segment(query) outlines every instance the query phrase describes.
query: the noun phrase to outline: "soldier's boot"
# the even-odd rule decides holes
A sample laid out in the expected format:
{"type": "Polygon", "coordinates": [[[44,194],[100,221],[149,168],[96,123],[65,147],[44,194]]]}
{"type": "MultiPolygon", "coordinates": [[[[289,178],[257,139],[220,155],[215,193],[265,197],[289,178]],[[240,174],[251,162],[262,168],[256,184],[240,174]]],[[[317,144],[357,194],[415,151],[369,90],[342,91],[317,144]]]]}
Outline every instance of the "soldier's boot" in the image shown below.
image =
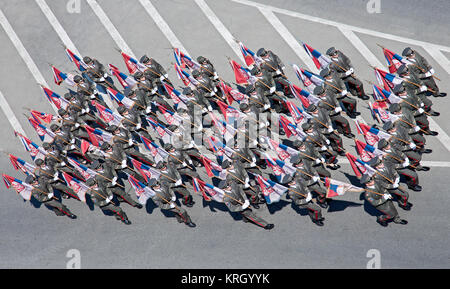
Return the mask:
{"type": "Polygon", "coordinates": [[[404,225],[408,224],[408,221],[400,218],[400,216],[399,218],[398,216],[394,218],[393,222],[397,224],[401,224],[404,225]]]}
{"type": "Polygon", "coordinates": [[[318,226],[323,226],[324,225],[323,220],[317,219],[319,220],[313,219],[312,222],[318,226]]]}
{"type": "Polygon", "coordinates": [[[386,227],[388,226],[387,220],[384,218],[380,216],[378,216],[377,219],[377,221],[381,226],[386,227]]]}
{"type": "Polygon", "coordinates": [[[318,196],[317,201],[317,203],[320,207],[325,209],[328,208],[328,203],[326,201],[325,197],[322,197],[318,196]]]}
{"type": "Polygon", "coordinates": [[[274,224],[268,224],[263,228],[266,230],[270,230],[274,228],[274,224]]]}
{"type": "Polygon", "coordinates": [[[122,222],[127,225],[130,225],[131,223],[131,222],[128,218],[125,212],[122,212],[122,222]]]}
{"type": "Polygon", "coordinates": [[[414,184],[416,185],[410,184],[408,184],[408,188],[415,191],[422,191],[422,187],[420,185],[414,184]]]}
{"type": "Polygon", "coordinates": [[[411,210],[411,209],[413,205],[412,203],[407,202],[406,205],[399,204],[398,206],[403,209],[405,210],[409,210],[407,211],[411,210]]]}
{"type": "Polygon", "coordinates": [[[430,167],[426,166],[419,165],[415,166],[415,169],[418,171],[429,171],[430,169],[430,167]]]}
{"type": "Polygon", "coordinates": [[[193,200],[192,195],[187,195],[189,196],[184,197],[182,203],[188,207],[192,207],[195,203],[193,200]]]}

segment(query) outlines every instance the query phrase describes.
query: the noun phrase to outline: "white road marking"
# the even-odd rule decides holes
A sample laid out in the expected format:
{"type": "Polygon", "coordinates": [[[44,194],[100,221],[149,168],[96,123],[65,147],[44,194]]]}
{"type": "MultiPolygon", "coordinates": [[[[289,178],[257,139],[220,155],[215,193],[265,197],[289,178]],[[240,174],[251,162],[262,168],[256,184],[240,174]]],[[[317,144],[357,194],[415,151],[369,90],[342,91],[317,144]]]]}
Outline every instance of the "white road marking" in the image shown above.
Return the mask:
{"type": "Polygon", "coordinates": [[[2,92],[0,90],[0,106],[14,130],[26,136],[26,135],[23,129],[11,108],[8,103],[2,92]]]}
{"type": "MultiPolygon", "coordinates": [[[[420,162],[422,166],[439,167],[450,167],[450,162],[446,161],[422,161],[420,162]]],[[[338,159],[338,163],[341,164],[349,164],[349,162],[347,158],[343,158],[339,157],[338,159]]]]}
{"type": "Polygon", "coordinates": [[[204,0],[195,0],[196,3],[207,17],[216,29],[229,45],[242,62],[245,63],[245,60],[241,52],[239,45],[235,42],[235,38],[234,37],[230,32],[224,25],[216,15],[210,8],[206,3],[204,0]]]}
{"type": "Polygon", "coordinates": [[[187,50],[186,49],[181,43],[168,25],[164,20],[157,10],[149,0],[139,0],[141,4],[145,9],[150,16],[169,41],[173,47],[181,49],[184,53],[190,56],[187,50]]]}
{"type": "Polygon", "coordinates": [[[317,73],[318,70],[311,58],[307,54],[303,47],[299,42],[289,31],[285,26],[275,15],[271,10],[261,7],[257,7],[263,15],[288,44],[299,58],[301,59],[303,63],[307,65],[312,72],[317,73]]]}
{"type": "Polygon", "coordinates": [[[425,45],[424,48],[427,52],[429,54],[446,70],[449,75],[450,73],[450,62],[446,56],[434,45],[425,45]]]}
{"type": "MultiPolygon", "coordinates": [[[[59,37],[66,47],[72,51],[80,57],[82,57],[82,55],[71,40],[66,32],[50,8],[44,0],[35,0],[38,5],[46,17],[53,28],[57,33],[59,37]]],[[[104,100],[109,107],[115,112],[117,112],[116,108],[109,97],[103,97],[104,100]]]]}
{"type": "Polygon", "coordinates": [[[123,39],[118,31],[105,13],[98,3],[94,0],[87,0],[87,2],[105,27],[108,32],[113,39],[122,51],[134,57],[135,59],[135,56],[130,48],[123,39]]]}

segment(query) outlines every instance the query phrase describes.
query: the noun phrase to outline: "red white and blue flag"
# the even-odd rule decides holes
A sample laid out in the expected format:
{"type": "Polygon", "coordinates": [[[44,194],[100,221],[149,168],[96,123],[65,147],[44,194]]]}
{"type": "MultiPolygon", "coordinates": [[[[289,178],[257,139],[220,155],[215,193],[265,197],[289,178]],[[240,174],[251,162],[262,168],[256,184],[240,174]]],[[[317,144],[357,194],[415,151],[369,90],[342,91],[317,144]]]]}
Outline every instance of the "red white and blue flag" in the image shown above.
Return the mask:
{"type": "Polygon", "coordinates": [[[97,128],[93,128],[88,125],[83,125],[86,130],[88,134],[90,141],[93,145],[97,147],[101,146],[104,142],[109,143],[112,141],[113,137],[111,133],[103,131],[102,130],[97,128]]]}
{"type": "Polygon", "coordinates": [[[91,169],[83,165],[74,159],[70,157],[66,158],[68,159],[69,164],[75,168],[85,179],[86,180],[93,178],[97,175],[97,173],[91,169]]]}
{"type": "Polygon", "coordinates": [[[145,65],[137,61],[137,60],[123,52],[121,52],[121,54],[123,58],[127,68],[130,74],[134,74],[138,70],[143,72],[146,69],[145,65]]]}
{"type": "Polygon", "coordinates": [[[187,66],[191,71],[197,69],[201,68],[200,64],[195,61],[190,57],[182,52],[178,48],[174,48],[174,55],[176,63],[179,67],[185,68],[187,66]]]}
{"type": "Polygon", "coordinates": [[[63,98],[62,97],[51,90],[43,86],[42,87],[42,88],[48,99],[51,103],[52,103],[59,109],[64,108],[66,111],[70,104],[70,102],[63,98]]]}
{"type": "Polygon", "coordinates": [[[227,175],[227,171],[222,169],[222,167],[205,156],[201,155],[200,154],[200,159],[204,166],[208,177],[216,177],[220,179],[225,180],[227,175]]]}
{"type": "Polygon", "coordinates": [[[360,192],[364,191],[364,189],[351,185],[351,184],[340,181],[326,177],[324,182],[327,189],[327,191],[326,198],[330,198],[343,195],[347,192],[360,192]]]}
{"type": "Polygon", "coordinates": [[[73,80],[73,75],[64,73],[62,72],[52,65],[53,66],[51,66],[54,78],[55,83],[58,85],[59,85],[63,82],[64,82],[70,86],[75,86],[76,84],[73,80]]]}
{"type": "Polygon", "coordinates": [[[16,170],[20,170],[26,174],[27,175],[34,175],[34,174],[36,167],[33,165],[11,154],[9,154],[9,157],[11,162],[13,166],[16,170]]]}
{"type": "Polygon", "coordinates": [[[87,68],[87,66],[81,58],[75,54],[70,50],[67,48],[65,49],[67,56],[68,56],[70,61],[74,63],[77,67],[77,69],[81,72],[85,71],[87,68]]]}
{"type": "Polygon", "coordinates": [[[387,100],[391,103],[398,103],[402,101],[402,99],[393,93],[384,89],[383,89],[376,85],[373,85],[373,96],[375,100],[382,101],[387,100]]]}
{"type": "Polygon", "coordinates": [[[254,64],[258,65],[264,62],[263,60],[252,51],[248,48],[241,42],[239,41],[238,43],[242,54],[244,58],[246,65],[251,69],[253,68],[254,64]]]}
{"type": "Polygon", "coordinates": [[[15,191],[21,195],[23,199],[30,201],[34,187],[18,179],[17,179],[5,174],[2,174],[5,185],[8,189],[12,187],[15,191]]]}
{"type": "Polygon", "coordinates": [[[130,184],[134,189],[138,200],[140,204],[145,205],[148,199],[154,197],[152,196],[156,196],[156,192],[144,184],[140,182],[134,177],[132,175],[128,174],[128,181],[130,184]]]}
{"type": "Polygon", "coordinates": [[[126,88],[130,88],[134,87],[137,83],[137,82],[133,77],[129,76],[124,73],[120,72],[119,69],[111,64],[109,64],[109,68],[112,75],[116,76],[116,77],[123,87],[124,89],[126,88]]]}
{"type": "Polygon", "coordinates": [[[122,104],[128,109],[132,107],[135,103],[134,101],[129,98],[125,96],[121,93],[111,88],[112,87],[107,87],[107,92],[109,96],[110,96],[112,100],[116,101],[119,105],[122,104]]]}
{"type": "Polygon", "coordinates": [[[52,121],[56,121],[57,118],[53,115],[48,113],[41,112],[34,110],[30,110],[30,112],[33,118],[40,123],[42,121],[48,124],[52,121]]]}
{"type": "Polygon", "coordinates": [[[83,181],[79,180],[76,178],[65,172],[62,172],[63,179],[64,179],[66,183],[76,194],[79,200],[85,203],[86,201],[86,194],[90,189],[83,181]]]}
{"type": "Polygon", "coordinates": [[[55,135],[52,131],[48,130],[45,126],[41,124],[32,117],[29,117],[28,119],[30,123],[37,133],[41,140],[41,141],[45,142],[49,142],[49,143],[53,142],[55,135]]]}
{"type": "Polygon", "coordinates": [[[381,48],[383,49],[383,53],[385,57],[388,64],[389,72],[392,73],[396,73],[398,69],[401,65],[405,64],[407,65],[411,63],[411,62],[394,52],[385,48],[381,48]]]}
{"type": "Polygon", "coordinates": [[[31,158],[34,160],[37,158],[44,159],[44,158],[47,154],[47,153],[44,149],[27,138],[21,134],[17,132],[15,132],[16,138],[17,136],[24,146],[26,151],[30,153],[31,158]]]}
{"type": "Polygon", "coordinates": [[[156,103],[157,106],[159,110],[169,124],[170,125],[174,125],[178,126],[183,123],[183,119],[179,114],[168,109],[164,106],[159,104],[160,103],[156,103]]]}
{"type": "Polygon", "coordinates": [[[209,136],[207,140],[210,147],[213,152],[217,154],[217,158],[221,161],[223,161],[227,159],[231,159],[232,155],[236,152],[231,148],[217,139],[213,136],[209,136]]]}
{"type": "Polygon", "coordinates": [[[165,150],[153,142],[149,140],[145,137],[141,135],[140,136],[141,140],[144,145],[146,149],[150,151],[156,163],[158,163],[161,161],[167,160],[169,153],[165,150]]]}
{"type": "Polygon", "coordinates": [[[396,86],[401,84],[403,81],[403,79],[391,73],[389,73],[380,69],[376,68],[374,68],[375,74],[376,77],[379,84],[379,85],[383,86],[385,90],[390,91],[396,86]]]}
{"type": "Polygon", "coordinates": [[[365,139],[365,140],[368,144],[373,146],[377,145],[378,141],[381,139],[386,139],[388,140],[391,136],[391,135],[387,133],[376,128],[370,126],[357,120],[356,125],[358,133],[363,135],[365,139]]]}
{"type": "Polygon", "coordinates": [[[108,108],[107,108],[96,101],[94,99],[91,103],[95,106],[98,112],[101,119],[105,121],[108,125],[113,125],[120,126],[123,119],[123,116],[114,112],[108,108]]]}
{"type": "Polygon", "coordinates": [[[259,175],[255,174],[256,178],[257,181],[263,194],[267,204],[271,204],[277,202],[279,202],[281,198],[286,192],[288,188],[284,186],[265,178],[259,175]]]}
{"type": "Polygon", "coordinates": [[[247,95],[240,92],[236,89],[234,89],[230,86],[226,84],[222,81],[220,81],[219,84],[219,86],[224,96],[225,95],[227,98],[227,100],[229,104],[232,104],[233,100],[234,100],[240,104],[241,102],[244,103],[248,103],[248,97],[247,95]]]}
{"type": "Polygon", "coordinates": [[[187,109],[186,103],[187,103],[191,100],[186,96],[184,95],[169,84],[167,82],[163,81],[163,84],[164,88],[169,96],[170,96],[174,103],[175,109],[178,110],[178,108],[187,109]]]}
{"type": "Polygon", "coordinates": [[[147,182],[149,182],[149,180],[153,178],[158,180],[161,174],[159,171],[136,160],[130,157],[129,158],[131,161],[134,168],[137,169],[147,182]]]}
{"type": "Polygon", "coordinates": [[[362,177],[363,174],[367,174],[371,176],[376,173],[375,172],[376,170],[366,163],[356,157],[350,153],[346,152],[346,156],[355,174],[358,178],[362,177]]]}
{"type": "Polygon", "coordinates": [[[307,53],[312,59],[318,70],[319,69],[323,69],[327,67],[331,63],[331,59],[325,55],[323,55],[318,51],[307,44],[302,42],[302,44],[304,48],[307,53]]]}
{"type": "Polygon", "coordinates": [[[229,61],[234,73],[235,77],[236,83],[240,85],[245,84],[252,83],[255,82],[251,80],[253,77],[248,69],[243,67],[239,64],[233,60],[229,59],[231,60],[229,61]]]}

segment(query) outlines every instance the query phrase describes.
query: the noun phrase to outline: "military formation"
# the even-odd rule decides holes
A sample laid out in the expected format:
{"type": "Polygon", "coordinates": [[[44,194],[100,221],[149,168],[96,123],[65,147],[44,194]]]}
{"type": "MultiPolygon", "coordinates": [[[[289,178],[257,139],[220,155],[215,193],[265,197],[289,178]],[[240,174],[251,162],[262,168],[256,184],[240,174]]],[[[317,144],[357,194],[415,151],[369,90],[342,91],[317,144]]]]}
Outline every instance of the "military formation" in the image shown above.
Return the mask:
{"type": "Polygon", "coordinates": [[[111,215],[125,224],[132,224],[124,210],[143,208],[150,201],[162,210],[170,211],[177,221],[191,227],[197,227],[188,212],[195,204],[193,194],[201,196],[206,202],[221,202],[234,214],[240,215],[242,220],[269,230],[275,225],[260,217],[258,211],[262,205],[270,206],[274,201],[269,195],[280,192],[296,206],[307,211],[312,222],[318,226],[324,226],[324,212],[332,202],[330,182],[331,171],[339,169],[338,156],[350,156],[342,138],[357,139],[349,123],[359,122],[358,133],[368,137],[376,135],[380,138],[371,144],[370,160],[352,162],[359,181],[352,188],[359,188],[366,201],[380,212],[376,222],[385,227],[388,223],[407,224],[401,217],[394,203],[403,210],[411,210],[410,191],[421,191],[418,172],[431,170],[421,164],[422,155],[432,153],[426,143],[426,137],[439,134],[430,130],[428,118],[440,115],[433,109],[432,97],[444,97],[435,82],[434,71],[423,56],[410,48],[403,50],[404,62],[396,66],[397,77],[402,82],[391,85],[385,78],[379,84],[392,96],[377,100],[372,112],[377,122],[372,125],[361,122],[357,99],[367,102],[369,97],[348,56],[332,46],[326,53],[327,65],[320,65],[320,74],[303,73],[305,89],[295,89],[284,73],[286,68],[278,54],[262,48],[251,56],[250,64],[234,72],[236,76],[246,77],[246,83],[232,88],[231,84],[222,79],[209,59],[200,56],[195,60],[179,52],[175,69],[184,86],[179,92],[168,78],[167,70],[154,59],[144,55],[137,61],[122,52],[129,74],[108,68],[98,60],[87,56],[79,58],[70,53],[80,72],[70,77],[54,69],[55,81],[70,83],[70,90],[61,97],[44,87],[48,99],[58,107],[58,116],[34,112],[32,119],[43,143],[39,146],[19,134],[35,164],[26,163],[11,155],[12,164],[26,172],[26,178],[18,191],[31,187],[31,198],[51,209],[59,216],[77,217],[68,207],[71,201],[81,201],[97,206],[107,215],[111,215]],[[283,142],[274,145],[270,140],[281,136],[283,142]],[[267,138],[255,136],[257,130],[266,132],[267,138]],[[384,118],[379,118],[375,111],[384,111],[384,118]],[[126,191],[125,181],[134,189],[126,191]],[[107,98],[118,104],[111,107],[107,98]]]}

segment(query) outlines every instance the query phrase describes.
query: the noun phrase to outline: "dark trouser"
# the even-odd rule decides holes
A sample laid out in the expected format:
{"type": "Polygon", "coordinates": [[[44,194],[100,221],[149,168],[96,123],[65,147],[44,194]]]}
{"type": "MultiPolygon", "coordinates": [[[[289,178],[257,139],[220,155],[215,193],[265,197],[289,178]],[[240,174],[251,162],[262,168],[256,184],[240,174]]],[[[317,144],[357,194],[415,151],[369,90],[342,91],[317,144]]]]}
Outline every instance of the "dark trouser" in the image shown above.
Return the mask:
{"type": "Polygon", "coordinates": [[[132,148],[128,149],[127,149],[124,151],[132,157],[146,164],[150,165],[154,165],[154,162],[150,160],[147,156],[140,152],[132,148]]]}
{"type": "Polygon", "coordinates": [[[407,205],[409,197],[409,196],[408,192],[404,191],[399,188],[395,188],[397,189],[388,189],[388,192],[397,196],[397,200],[399,204],[400,205],[404,206],[407,205]]]}
{"type": "Polygon", "coordinates": [[[322,151],[318,152],[325,158],[327,164],[332,164],[337,162],[336,156],[337,158],[337,153],[335,151],[325,150],[326,151],[322,151]]]}
{"type": "Polygon", "coordinates": [[[308,213],[311,219],[311,220],[315,221],[320,220],[324,217],[322,217],[321,208],[312,202],[310,201],[309,203],[303,204],[300,205],[296,203],[296,205],[300,208],[304,208],[308,210],[308,213]]]}
{"type": "Polygon", "coordinates": [[[105,212],[110,211],[114,213],[116,217],[116,219],[123,221],[128,219],[126,214],[125,213],[120,207],[116,206],[113,204],[109,203],[108,205],[100,207],[103,212],[105,212]]]}
{"type": "Polygon", "coordinates": [[[308,187],[311,192],[315,192],[317,195],[317,201],[320,203],[325,203],[326,199],[326,190],[322,187],[317,182],[309,186],[308,187]]]}
{"type": "Polygon", "coordinates": [[[418,96],[420,99],[424,104],[424,105],[423,109],[428,112],[429,111],[430,111],[433,104],[432,102],[426,94],[425,92],[423,93],[418,94],[418,96]]]}
{"type": "Polygon", "coordinates": [[[345,111],[350,114],[352,114],[356,112],[357,103],[356,100],[347,96],[343,96],[345,97],[339,98],[340,105],[344,107],[345,111]]]}
{"type": "Polygon", "coordinates": [[[378,221],[384,222],[392,219],[396,223],[400,221],[400,218],[396,209],[392,201],[388,200],[388,201],[376,207],[379,211],[383,213],[383,215],[377,217],[378,221]]]}
{"type": "Polygon", "coordinates": [[[339,114],[334,115],[330,116],[330,118],[337,130],[340,133],[348,134],[351,133],[351,128],[349,124],[348,120],[339,114]]]}
{"type": "Polygon", "coordinates": [[[187,224],[192,222],[191,219],[186,210],[180,207],[174,207],[176,208],[172,208],[168,210],[171,211],[175,213],[175,217],[177,218],[178,222],[187,224]]]}
{"type": "Polygon", "coordinates": [[[181,168],[177,169],[180,174],[180,175],[184,176],[183,175],[190,178],[200,178],[199,174],[195,171],[192,170],[187,167],[183,168],[181,168]]]}
{"type": "Polygon", "coordinates": [[[112,187],[111,189],[112,193],[118,197],[119,199],[119,201],[124,201],[130,205],[134,207],[135,207],[139,204],[135,201],[134,201],[128,193],[126,193],[124,189],[117,187],[112,187]]]}
{"type": "Polygon", "coordinates": [[[406,178],[406,183],[408,186],[412,186],[419,185],[419,179],[418,174],[414,171],[410,169],[406,168],[401,168],[403,169],[397,169],[397,171],[398,173],[406,178]]]}
{"type": "Polygon", "coordinates": [[[426,115],[424,114],[420,114],[422,115],[415,116],[416,123],[417,123],[420,128],[426,131],[430,130],[429,129],[429,122],[426,115]]]}
{"type": "Polygon", "coordinates": [[[419,133],[414,133],[410,135],[416,145],[420,149],[424,148],[426,141],[426,140],[423,135],[422,135],[419,133]]]}
{"type": "Polygon", "coordinates": [[[266,227],[269,223],[255,214],[251,209],[247,208],[246,209],[240,212],[239,212],[242,216],[242,217],[251,222],[261,227],[266,227]]]}
{"type": "Polygon", "coordinates": [[[48,207],[49,207],[54,211],[57,216],[61,216],[65,215],[69,216],[72,215],[72,212],[64,205],[60,202],[54,199],[52,199],[48,201],[43,204],[48,207]]]}
{"type": "Polygon", "coordinates": [[[330,144],[334,151],[339,152],[337,153],[344,151],[342,140],[342,138],[336,134],[334,133],[324,135],[330,140],[330,144]]]}
{"type": "Polygon", "coordinates": [[[439,88],[438,88],[436,83],[433,77],[427,77],[429,78],[425,78],[421,79],[426,86],[432,90],[435,91],[433,94],[435,96],[439,95],[439,88]]]}
{"type": "Polygon", "coordinates": [[[55,190],[59,190],[61,193],[79,200],[78,196],[77,195],[73,190],[74,189],[69,188],[68,186],[63,184],[59,182],[54,182],[56,183],[50,183],[51,187],[55,190]]]}
{"type": "Polygon", "coordinates": [[[183,201],[185,204],[189,202],[190,199],[192,199],[190,192],[185,187],[181,186],[177,186],[175,187],[171,187],[171,188],[173,191],[178,193],[182,195],[183,199],[183,201]]]}
{"type": "Polygon", "coordinates": [[[313,165],[314,168],[321,177],[331,177],[331,173],[325,168],[323,164],[319,164],[317,165],[313,165]]]}
{"type": "Polygon", "coordinates": [[[363,84],[360,80],[356,78],[352,75],[351,75],[342,79],[347,87],[351,94],[356,96],[361,97],[364,95],[364,91],[363,84]]]}
{"type": "Polygon", "coordinates": [[[420,165],[420,162],[422,158],[421,154],[417,153],[416,151],[410,150],[404,152],[406,156],[407,156],[410,161],[410,164],[415,167],[420,165]]]}

